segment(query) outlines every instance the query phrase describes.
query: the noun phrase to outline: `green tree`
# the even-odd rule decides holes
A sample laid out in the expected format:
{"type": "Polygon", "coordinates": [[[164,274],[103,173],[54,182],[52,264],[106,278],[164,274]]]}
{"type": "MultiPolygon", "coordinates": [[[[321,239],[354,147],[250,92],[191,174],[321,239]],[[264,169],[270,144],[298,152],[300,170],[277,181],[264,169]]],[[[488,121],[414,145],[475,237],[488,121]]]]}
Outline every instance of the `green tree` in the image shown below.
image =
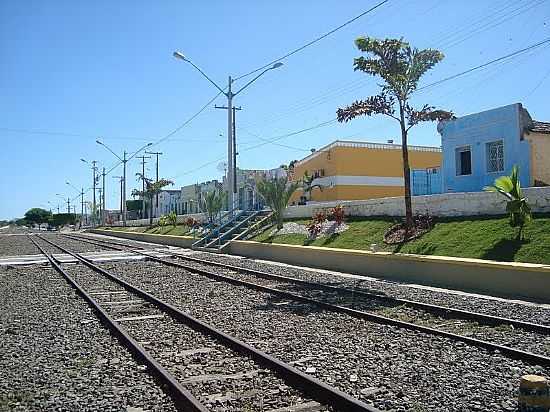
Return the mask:
{"type": "MultiPolygon", "coordinates": [[[[133,196],[140,196],[150,205],[152,205],[152,200],[157,194],[161,192],[163,188],[169,185],[173,185],[173,181],[165,179],[159,179],[158,181],[154,181],[144,176],[140,172],[135,175],[138,176],[138,180],[141,180],[145,182],[145,191],[134,189],[131,194],[133,196]]],[[[152,208],[149,208],[149,212],[150,226],[153,223],[152,208]]]]}
{"type": "Polygon", "coordinates": [[[261,195],[265,202],[271,209],[279,230],[283,228],[283,213],[288,204],[289,200],[292,195],[301,184],[298,182],[289,182],[287,176],[276,178],[259,180],[256,184],[258,193],[261,195]]]}
{"type": "Polygon", "coordinates": [[[77,219],[75,214],[69,213],[60,213],[58,214],[54,214],[51,216],[50,223],[53,226],[57,228],[61,226],[68,225],[72,225],[76,224],[77,219]]]}
{"type": "Polygon", "coordinates": [[[408,155],[408,132],[413,126],[426,121],[441,121],[453,118],[452,112],[436,109],[428,104],[416,110],[409,102],[412,95],[415,91],[422,76],[445,57],[439,50],[428,49],[420,50],[412,47],[402,39],[386,39],[382,40],[368,37],[361,37],[355,40],[356,47],[362,52],[367,53],[367,57],[360,56],[354,59],[354,70],[363,72],[369,75],[381,77],[382,81],[380,93],[363,100],[356,101],[349,106],[337,110],[337,117],[339,122],[347,122],[359,116],[385,115],[397,121],[400,126],[402,142],[403,171],[405,187],[406,232],[405,240],[408,236],[409,230],[413,225],[410,180],[410,169],[408,155]]]}
{"type": "Polygon", "coordinates": [[[203,208],[207,213],[209,222],[213,223],[218,214],[220,213],[224,206],[226,202],[226,193],[222,191],[218,190],[212,190],[214,191],[207,192],[203,198],[202,203],[203,208]]]}
{"type": "Polygon", "coordinates": [[[32,208],[25,213],[24,217],[26,222],[30,224],[35,224],[39,225],[39,231],[40,229],[40,225],[44,223],[48,223],[51,217],[51,213],[47,210],[40,208],[32,208]]]}
{"type": "Polygon", "coordinates": [[[512,227],[517,227],[519,228],[517,236],[518,241],[523,239],[523,230],[525,225],[532,220],[531,209],[526,199],[522,193],[519,177],[519,168],[514,164],[510,176],[502,176],[496,179],[495,180],[493,185],[484,187],[484,191],[496,192],[506,197],[507,201],[506,210],[509,214],[509,222],[512,227]]]}
{"type": "Polygon", "coordinates": [[[311,200],[312,192],[315,188],[321,189],[319,190],[323,192],[323,186],[320,184],[313,184],[314,179],[315,180],[314,176],[310,176],[306,170],[302,179],[302,188],[308,200],[311,200]]]}

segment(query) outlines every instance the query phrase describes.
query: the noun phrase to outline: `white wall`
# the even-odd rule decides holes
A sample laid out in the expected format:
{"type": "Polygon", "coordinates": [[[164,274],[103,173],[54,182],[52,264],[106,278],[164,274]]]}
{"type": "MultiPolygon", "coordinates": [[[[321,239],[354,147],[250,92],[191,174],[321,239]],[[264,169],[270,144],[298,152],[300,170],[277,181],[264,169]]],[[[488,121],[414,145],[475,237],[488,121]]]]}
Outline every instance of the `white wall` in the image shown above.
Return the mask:
{"type": "MultiPolygon", "coordinates": [[[[202,213],[197,214],[177,215],[177,223],[180,224],[187,218],[191,217],[202,222],[207,219],[206,214],[202,213]]],[[[127,226],[149,226],[150,221],[147,217],[147,219],[127,220],[127,226]]],[[[114,222],[112,226],[123,226],[122,221],[117,221],[119,222],[114,222]]],[[[153,224],[157,224],[160,218],[153,218],[153,224]]]]}
{"type": "MultiPolygon", "coordinates": [[[[506,201],[503,196],[496,193],[484,192],[469,192],[467,193],[452,193],[418,196],[413,196],[413,213],[418,214],[429,214],[435,216],[458,216],[491,215],[505,214],[506,201]]],[[[288,207],[285,212],[285,218],[309,218],[317,211],[333,207],[339,204],[344,206],[346,216],[405,216],[403,197],[389,197],[375,199],[350,201],[320,202],[312,202],[305,205],[288,207]]],[[[532,188],[523,189],[523,192],[532,208],[533,212],[550,212],[550,187],[532,188]]]]}

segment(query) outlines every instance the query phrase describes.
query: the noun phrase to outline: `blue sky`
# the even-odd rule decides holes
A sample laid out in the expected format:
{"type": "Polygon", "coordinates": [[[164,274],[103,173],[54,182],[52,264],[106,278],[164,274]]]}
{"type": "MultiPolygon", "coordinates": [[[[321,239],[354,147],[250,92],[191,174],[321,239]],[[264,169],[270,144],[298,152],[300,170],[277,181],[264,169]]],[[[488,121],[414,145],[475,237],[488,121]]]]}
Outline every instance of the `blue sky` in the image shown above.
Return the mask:
{"type": "MultiPolygon", "coordinates": [[[[176,1],[5,1],[0,2],[0,137],[3,146],[0,152],[0,219],[21,216],[28,208],[62,201],[55,194],[76,196],[76,192],[64,183],[68,180],[77,187],[91,187],[91,170],[79,159],[84,157],[110,169],[117,159],[94,141],[99,137],[117,152],[132,151],[150,141],[156,141],[176,129],[217,93],[215,89],[187,64],[172,57],[173,50],[180,50],[224,87],[229,75],[237,76],[273,60],[371,7],[376,1],[176,1]]],[[[237,114],[237,138],[239,142],[239,168],[270,168],[306,156],[309,148],[318,148],[338,138],[384,142],[392,137],[398,142],[398,124],[382,118],[363,118],[344,125],[336,123],[276,141],[288,147],[268,144],[251,150],[246,148],[269,139],[333,119],[337,108],[377,92],[377,80],[352,70],[353,58],[359,55],[352,41],[361,34],[379,37],[404,37],[417,48],[436,47],[447,57],[424,78],[425,85],[550,37],[550,2],[543,0],[507,0],[454,2],[443,0],[390,0],[387,4],[323,40],[284,61],[284,67],[268,72],[234,101],[244,109],[237,114]]],[[[512,60],[434,87],[415,97],[416,104],[430,103],[461,115],[521,101],[535,119],[550,121],[548,94],[550,87],[550,48],[548,44],[512,60]]],[[[217,166],[226,149],[226,112],[210,107],[169,139],[154,148],[164,152],[160,165],[161,177],[172,178],[178,186],[221,177],[217,166]]],[[[412,129],[410,144],[440,145],[435,123],[412,129]]],[[[113,178],[107,177],[107,208],[118,207],[119,186],[113,178]]],[[[138,161],[129,162],[128,194],[138,184],[133,175],[141,169],[138,161]]],[[[150,162],[148,175],[154,172],[154,164],[150,162]]],[[[214,103],[225,104],[221,97],[214,103]]],[[[118,168],[111,175],[122,174],[118,168]]]]}

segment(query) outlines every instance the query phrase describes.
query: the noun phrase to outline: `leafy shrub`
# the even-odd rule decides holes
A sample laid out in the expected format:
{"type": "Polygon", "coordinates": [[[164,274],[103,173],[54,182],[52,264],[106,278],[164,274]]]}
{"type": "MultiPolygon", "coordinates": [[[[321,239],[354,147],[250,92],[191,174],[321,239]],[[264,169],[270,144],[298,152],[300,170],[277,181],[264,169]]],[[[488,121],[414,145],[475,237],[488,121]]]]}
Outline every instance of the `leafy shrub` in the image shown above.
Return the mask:
{"type": "Polygon", "coordinates": [[[159,218],[158,225],[161,226],[167,226],[168,224],[168,217],[167,215],[163,215],[159,218]]]}
{"type": "Polygon", "coordinates": [[[323,211],[317,211],[319,212],[315,212],[312,218],[313,222],[319,223],[321,224],[325,221],[327,220],[327,216],[325,212],[323,211]]]}
{"type": "Polygon", "coordinates": [[[518,241],[523,239],[522,233],[523,233],[524,226],[532,220],[531,208],[528,203],[522,192],[519,175],[519,169],[517,165],[514,165],[510,176],[502,176],[496,179],[495,180],[492,186],[483,187],[485,191],[496,192],[504,196],[507,200],[506,210],[509,214],[509,222],[510,226],[519,228],[517,237],[518,241]]]}
{"type": "Polygon", "coordinates": [[[312,239],[316,238],[319,233],[321,232],[322,228],[322,222],[317,222],[313,220],[307,224],[306,227],[307,229],[309,234],[309,238],[312,239]]]}
{"type": "Polygon", "coordinates": [[[333,208],[330,211],[328,215],[328,219],[329,221],[333,221],[335,222],[337,226],[339,226],[344,223],[345,214],[344,209],[342,205],[338,205],[333,208]]]}
{"type": "Polygon", "coordinates": [[[159,218],[159,222],[158,225],[161,226],[167,226],[169,225],[176,226],[177,222],[177,214],[173,211],[169,213],[164,215],[163,215],[159,218]]]}
{"type": "Polygon", "coordinates": [[[192,228],[200,225],[200,222],[196,219],[192,217],[187,217],[184,221],[184,225],[190,228],[192,228]]]}

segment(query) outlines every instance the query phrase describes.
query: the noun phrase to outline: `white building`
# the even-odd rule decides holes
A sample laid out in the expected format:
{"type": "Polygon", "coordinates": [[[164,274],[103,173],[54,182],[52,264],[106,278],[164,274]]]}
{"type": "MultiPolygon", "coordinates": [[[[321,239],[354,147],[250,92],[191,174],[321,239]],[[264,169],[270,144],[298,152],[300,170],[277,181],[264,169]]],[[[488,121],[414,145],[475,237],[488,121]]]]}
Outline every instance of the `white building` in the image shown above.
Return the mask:
{"type": "Polygon", "coordinates": [[[167,214],[173,211],[177,214],[182,214],[181,205],[181,190],[162,190],[158,195],[158,204],[155,196],[152,200],[153,206],[153,216],[156,217],[167,214]]]}
{"type": "MultiPolygon", "coordinates": [[[[246,209],[250,210],[263,208],[263,200],[256,190],[256,181],[263,179],[271,179],[275,177],[281,177],[286,175],[285,169],[281,168],[277,168],[265,170],[259,169],[241,169],[237,168],[237,203],[239,209],[246,209]]],[[[225,177],[224,180],[224,187],[227,191],[227,185],[225,177]]]]}

